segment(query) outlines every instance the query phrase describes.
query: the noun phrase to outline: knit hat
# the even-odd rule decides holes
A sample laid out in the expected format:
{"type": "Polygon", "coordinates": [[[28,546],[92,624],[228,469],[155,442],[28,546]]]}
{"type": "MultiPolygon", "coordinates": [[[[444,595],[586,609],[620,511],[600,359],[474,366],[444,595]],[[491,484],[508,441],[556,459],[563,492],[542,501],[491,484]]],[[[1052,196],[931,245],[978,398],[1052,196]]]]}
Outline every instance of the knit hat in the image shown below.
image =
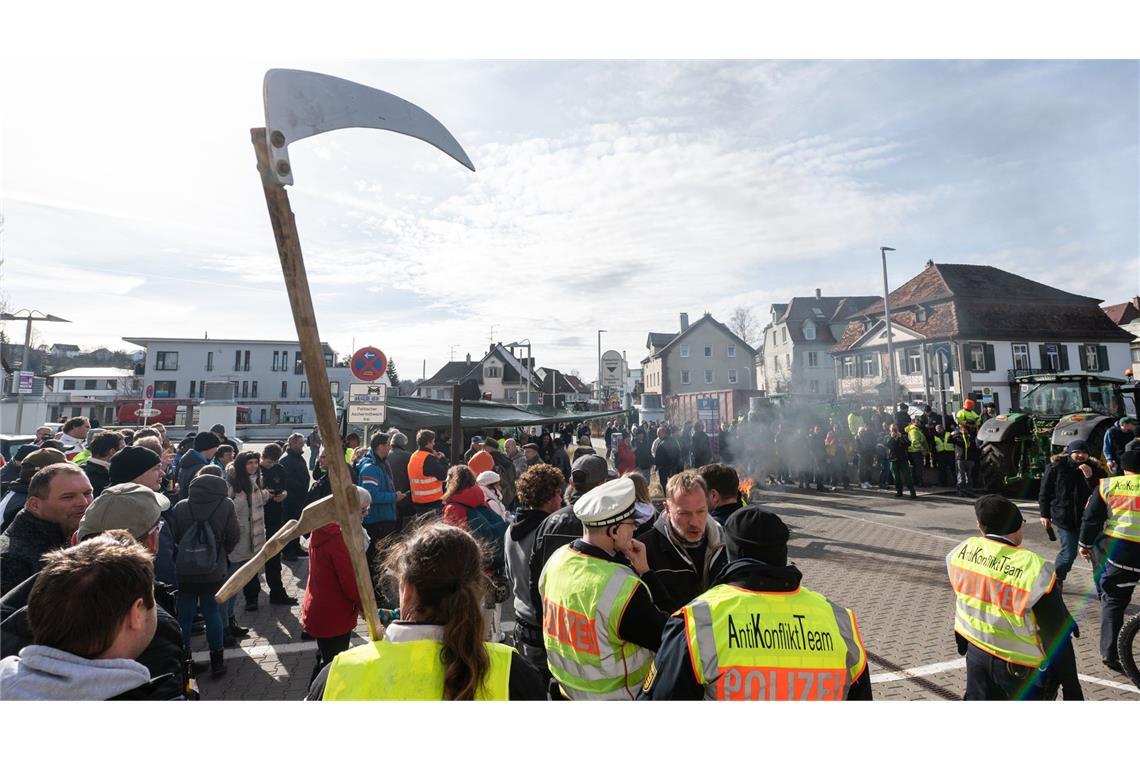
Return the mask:
{"type": "Polygon", "coordinates": [[[167,499],[146,486],[133,483],[123,483],[106,487],[86,510],[80,522],[77,534],[79,540],[113,529],[127,530],[137,540],[142,540],[158,522],[162,511],[170,505],[167,499]]]}
{"type": "Polygon", "coordinates": [[[724,537],[727,556],[730,562],[740,559],[751,559],[758,560],[770,565],[783,567],[787,564],[787,543],[791,533],[779,516],[774,513],[759,507],[744,507],[733,513],[726,522],[724,528],[724,537]]]}
{"type": "Polygon", "coordinates": [[[1140,473],[1140,449],[1126,450],[1120,457],[1120,464],[1125,471],[1136,473],[1140,473]]]}
{"type": "Polygon", "coordinates": [[[466,465],[478,476],[492,469],[494,465],[494,461],[492,455],[486,451],[482,450],[473,455],[466,465]]]}
{"type": "Polygon", "coordinates": [[[26,457],[34,452],[39,451],[39,447],[33,444],[25,444],[18,447],[12,457],[12,462],[22,462],[26,457]]]}
{"type": "Polygon", "coordinates": [[[109,471],[110,483],[115,484],[129,483],[161,463],[161,457],[149,448],[142,446],[134,445],[122,449],[111,458],[109,471]]]}
{"type": "Polygon", "coordinates": [[[1007,535],[1015,532],[1024,524],[1024,519],[1018,507],[1008,498],[995,494],[988,494],[981,497],[976,501],[975,510],[978,522],[986,532],[1001,535],[1007,535]]]}
{"type": "Polygon", "coordinates": [[[1083,452],[1087,454],[1090,453],[1089,447],[1085,441],[1081,440],[1074,440],[1067,445],[1066,449],[1066,453],[1070,454],[1076,452],[1083,452]]]}
{"type": "Polygon", "coordinates": [[[215,433],[207,431],[198,433],[194,438],[193,443],[193,448],[197,451],[202,452],[216,448],[221,445],[221,441],[215,433]]]}
{"type": "Polygon", "coordinates": [[[492,470],[488,471],[485,471],[479,474],[477,478],[477,483],[482,486],[489,486],[500,482],[501,480],[500,476],[492,470]]]}

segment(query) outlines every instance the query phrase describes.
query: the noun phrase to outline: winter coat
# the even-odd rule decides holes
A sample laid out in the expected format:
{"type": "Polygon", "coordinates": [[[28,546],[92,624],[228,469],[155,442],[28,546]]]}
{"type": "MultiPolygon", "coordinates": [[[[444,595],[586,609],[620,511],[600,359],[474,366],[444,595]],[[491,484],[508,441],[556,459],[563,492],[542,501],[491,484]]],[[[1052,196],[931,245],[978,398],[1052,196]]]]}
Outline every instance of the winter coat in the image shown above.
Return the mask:
{"type": "Polygon", "coordinates": [[[491,487],[480,485],[486,505],[492,509],[498,516],[508,522],[508,513],[501,501],[499,496],[491,487]]]}
{"type": "Polygon", "coordinates": [[[269,492],[254,484],[252,490],[252,500],[242,491],[235,491],[231,484],[229,492],[233,501],[236,519],[239,527],[239,539],[234,549],[229,552],[229,562],[243,563],[252,558],[267,540],[264,509],[270,497],[269,492]]]}
{"type": "Polygon", "coordinates": [[[1116,421],[1105,433],[1102,443],[1102,450],[1106,461],[1112,465],[1119,462],[1120,458],[1128,444],[1137,437],[1135,433],[1124,431],[1120,426],[1120,422],[1116,421]]]}
{"type": "Polygon", "coordinates": [[[712,457],[711,447],[707,433],[703,431],[694,431],[691,436],[690,447],[693,468],[698,468],[710,462],[712,457]]]}
{"type": "Polygon", "coordinates": [[[905,462],[909,462],[908,442],[906,438],[901,436],[897,438],[888,435],[884,440],[883,444],[886,450],[886,461],[905,462]]]}
{"type": "Polygon", "coordinates": [[[177,473],[178,496],[179,500],[188,498],[188,489],[190,481],[194,478],[199,470],[209,463],[201,452],[192,449],[186,452],[174,466],[177,473]]]}
{"type": "Polygon", "coordinates": [[[562,472],[564,479],[569,481],[571,477],[571,462],[565,448],[561,447],[556,447],[553,452],[551,458],[551,464],[562,472]]]}
{"type": "Polygon", "coordinates": [[[310,486],[310,474],[307,462],[302,453],[298,451],[286,450],[279,463],[286,471],[286,488],[288,495],[284,503],[289,513],[295,514],[299,512],[303,505],[310,486]]]}
{"type": "Polygon", "coordinates": [[[177,503],[170,511],[170,525],[176,540],[180,542],[187,531],[198,521],[207,521],[212,528],[219,550],[213,569],[207,573],[189,576],[178,575],[179,590],[200,591],[216,590],[228,577],[227,555],[236,547],[240,537],[240,529],[233,502],[229,497],[229,486],[221,477],[206,475],[194,479],[188,489],[190,497],[177,503]]]}
{"type": "Polygon", "coordinates": [[[342,635],[354,630],[362,606],[355,580],[351,559],[339,525],[333,522],[314,530],[311,535],[309,547],[309,570],[302,607],[301,623],[304,629],[316,638],[328,638],[342,635]]]}
{"type": "Polygon", "coordinates": [[[671,528],[666,513],[662,512],[653,525],[653,529],[640,538],[645,545],[646,558],[650,568],[668,594],[668,598],[659,598],[659,594],[655,592],[653,601],[658,608],[670,614],[683,607],[709,588],[713,580],[726,563],[723,528],[714,518],[706,521],[703,566],[697,567],[671,528]]]}
{"type": "Polygon", "coordinates": [[[413,509],[413,504],[408,473],[408,465],[411,454],[401,447],[392,446],[387,461],[392,474],[395,490],[405,494],[402,500],[397,502],[397,513],[410,513],[413,509]]]}
{"type": "Polygon", "coordinates": [[[473,537],[487,545],[491,555],[491,566],[497,573],[502,574],[504,563],[503,549],[507,523],[486,505],[482,490],[476,484],[459,492],[444,506],[442,518],[445,523],[459,527],[471,533],[473,537]]]}
{"type": "Polygon", "coordinates": [[[43,520],[25,509],[20,511],[0,538],[0,595],[6,594],[22,582],[36,573],[43,567],[42,557],[44,553],[69,546],[70,538],[59,525],[43,520]]]}
{"type": "Polygon", "coordinates": [[[1087,480],[1076,464],[1068,454],[1059,454],[1054,456],[1044,472],[1040,486],[1038,499],[1040,516],[1052,520],[1058,527],[1074,531],[1079,530],[1085,507],[1091,495],[1097,488],[1100,479],[1108,476],[1102,466],[1094,459],[1090,458],[1087,462],[1092,471],[1092,477],[1087,480]]]}
{"type": "Polygon", "coordinates": [[[516,618],[534,626],[538,623],[530,594],[530,573],[529,560],[534,546],[537,529],[547,515],[543,510],[525,509],[518,513],[517,520],[509,529],[504,540],[505,572],[513,597],[513,607],[516,618]]]}
{"type": "Polygon", "coordinates": [[[396,492],[392,472],[386,461],[377,459],[374,452],[370,451],[359,460],[356,466],[358,484],[367,490],[371,498],[371,505],[362,522],[365,526],[384,522],[393,522],[397,520],[396,505],[396,492]]]}
{"type": "Polygon", "coordinates": [[[927,439],[924,431],[919,425],[912,423],[906,427],[906,434],[908,441],[908,451],[912,453],[919,453],[926,452],[929,448],[927,439]]]}
{"type": "Polygon", "coordinates": [[[955,459],[965,461],[976,461],[980,455],[980,450],[974,434],[970,431],[960,427],[959,429],[950,434],[950,439],[954,446],[955,452],[955,459]]]}
{"type": "Polygon", "coordinates": [[[657,445],[654,457],[654,462],[659,472],[670,476],[682,470],[682,453],[680,444],[675,437],[671,436],[665,439],[661,439],[657,445]]]}
{"type": "Polygon", "coordinates": [[[98,497],[101,493],[110,483],[109,466],[89,459],[82,464],[81,468],[87,476],[93,490],[93,497],[98,497]]]}
{"type": "Polygon", "coordinates": [[[3,514],[0,532],[5,531],[19,512],[23,509],[28,497],[28,484],[20,481],[10,482],[8,490],[0,503],[3,514]]]}

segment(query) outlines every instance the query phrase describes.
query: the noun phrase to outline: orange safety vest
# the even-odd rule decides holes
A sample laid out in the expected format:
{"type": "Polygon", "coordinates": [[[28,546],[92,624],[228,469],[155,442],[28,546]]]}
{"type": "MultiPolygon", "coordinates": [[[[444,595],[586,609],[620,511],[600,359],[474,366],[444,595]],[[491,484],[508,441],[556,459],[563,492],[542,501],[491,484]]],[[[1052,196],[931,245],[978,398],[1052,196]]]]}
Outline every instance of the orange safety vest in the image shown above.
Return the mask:
{"type": "Polygon", "coordinates": [[[424,465],[428,457],[433,456],[431,452],[423,450],[418,450],[409,457],[408,472],[413,503],[420,504],[427,504],[443,500],[443,485],[442,481],[434,477],[426,475],[424,471],[424,465]]]}

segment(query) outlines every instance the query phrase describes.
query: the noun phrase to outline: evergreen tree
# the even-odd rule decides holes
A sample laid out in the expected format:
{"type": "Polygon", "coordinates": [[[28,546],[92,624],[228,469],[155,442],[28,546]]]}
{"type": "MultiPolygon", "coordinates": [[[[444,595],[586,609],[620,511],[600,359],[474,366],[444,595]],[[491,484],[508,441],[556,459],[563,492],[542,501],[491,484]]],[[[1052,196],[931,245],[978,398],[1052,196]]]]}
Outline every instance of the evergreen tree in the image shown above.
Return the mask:
{"type": "Polygon", "coordinates": [[[393,388],[397,388],[400,382],[396,366],[393,359],[389,357],[386,374],[393,388]]]}

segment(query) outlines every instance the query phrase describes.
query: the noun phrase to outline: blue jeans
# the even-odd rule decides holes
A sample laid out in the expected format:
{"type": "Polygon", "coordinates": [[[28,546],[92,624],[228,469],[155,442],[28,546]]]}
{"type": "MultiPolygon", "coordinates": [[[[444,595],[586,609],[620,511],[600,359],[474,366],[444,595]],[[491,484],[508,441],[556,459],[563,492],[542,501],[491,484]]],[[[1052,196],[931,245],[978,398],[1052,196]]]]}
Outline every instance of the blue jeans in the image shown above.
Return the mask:
{"type": "Polygon", "coordinates": [[[184,651],[189,654],[191,650],[192,627],[195,614],[200,607],[205,620],[207,640],[210,651],[223,651],[224,643],[222,609],[213,598],[217,588],[207,591],[190,591],[180,588],[177,595],[176,610],[181,631],[184,651]]]}
{"type": "Polygon", "coordinates": [[[1079,531],[1064,528],[1055,524],[1056,530],[1060,544],[1060,548],[1054,562],[1056,575],[1059,580],[1064,581],[1068,573],[1071,569],[1077,556],[1079,531]]]}

